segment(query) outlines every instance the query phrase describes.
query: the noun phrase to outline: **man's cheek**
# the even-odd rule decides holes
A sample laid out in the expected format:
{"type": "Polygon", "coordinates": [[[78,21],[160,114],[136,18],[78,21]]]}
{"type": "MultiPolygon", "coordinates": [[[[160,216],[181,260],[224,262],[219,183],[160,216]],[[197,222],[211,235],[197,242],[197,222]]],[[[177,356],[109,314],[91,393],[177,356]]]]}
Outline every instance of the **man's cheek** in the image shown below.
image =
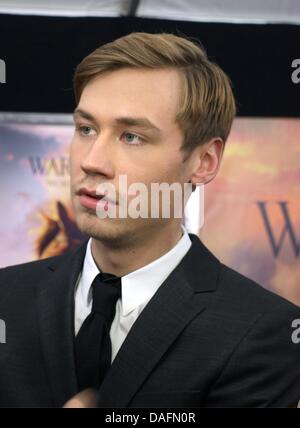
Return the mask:
{"type": "Polygon", "coordinates": [[[78,174],[78,173],[81,169],[81,167],[80,166],[83,159],[83,154],[79,153],[81,152],[76,152],[76,154],[72,154],[70,157],[70,165],[71,173],[74,174],[78,174]]]}

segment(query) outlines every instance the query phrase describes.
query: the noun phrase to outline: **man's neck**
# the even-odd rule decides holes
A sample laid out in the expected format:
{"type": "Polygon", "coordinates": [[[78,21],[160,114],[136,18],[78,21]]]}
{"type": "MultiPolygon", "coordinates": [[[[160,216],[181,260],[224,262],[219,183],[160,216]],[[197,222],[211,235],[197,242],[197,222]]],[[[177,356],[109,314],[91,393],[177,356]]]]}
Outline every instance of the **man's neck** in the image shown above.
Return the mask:
{"type": "Polygon", "coordinates": [[[183,233],[180,223],[170,231],[171,227],[166,227],[156,233],[151,232],[148,237],[145,233],[142,238],[136,241],[128,247],[117,248],[108,246],[105,242],[92,238],[91,247],[92,254],[96,264],[101,271],[111,273],[117,276],[123,276],[138,269],[143,267],[162,256],[172,249],[178,242],[181,238],[183,233]]]}

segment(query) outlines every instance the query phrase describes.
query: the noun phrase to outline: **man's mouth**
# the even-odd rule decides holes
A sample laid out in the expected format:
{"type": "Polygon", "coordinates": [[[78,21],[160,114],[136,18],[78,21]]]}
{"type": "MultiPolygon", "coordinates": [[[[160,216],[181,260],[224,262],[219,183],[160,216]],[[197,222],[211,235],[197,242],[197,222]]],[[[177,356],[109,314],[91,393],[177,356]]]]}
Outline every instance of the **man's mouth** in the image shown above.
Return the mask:
{"type": "Polygon", "coordinates": [[[99,193],[95,191],[97,190],[85,188],[80,188],[76,193],[77,196],[79,196],[79,201],[82,206],[93,210],[99,209],[103,209],[107,211],[110,204],[112,205],[116,205],[114,201],[106,197],[107,196],[103,193],[99,193]]]}
{"type": "Polygon", "coordinates": [[[86,188],[80,188],[76,193],[78,196],[85,195],[99,200],[103,198],[106,195],[103,193],[97,193],[96,190],[90,190],[86,188]]]}

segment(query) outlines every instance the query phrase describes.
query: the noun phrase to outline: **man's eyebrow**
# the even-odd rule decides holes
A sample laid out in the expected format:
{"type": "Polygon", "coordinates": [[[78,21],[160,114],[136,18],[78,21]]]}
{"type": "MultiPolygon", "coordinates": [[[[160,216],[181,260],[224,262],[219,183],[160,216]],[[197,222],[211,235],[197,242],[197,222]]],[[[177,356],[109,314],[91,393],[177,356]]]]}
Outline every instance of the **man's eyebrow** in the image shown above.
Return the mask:
{"type": "Polygon", "coordinates": [[[94,118],[95,117],[86,111],[78,108],[76,108],[73,113],[74,119],[77,116],[81,116],[81,117],[96,123],[98,121],[94,118]]]}
{"type": "Polygon", "coordinates": [[[136,126],[144,128],[147,128],[156,131],[157,133],[161,133],[162,132],[160,128],[159,128],[155,125],[148,119],[144,117],[120,117],[115,119],[116,124],[124,124],[130,126],[136,126]]]}
{"type": "MultiPolygon", "coordinates": [[[[136,126],[156,131],[157,133],[161,133],[162,131],[148,119],[144,117],[131,117],[127,116],[125,117],[120,117],[115,119],[114,122],[119,125],[136,126]]],[[[77,108],[76,108],[74,112],[74,117],[78,115],[84,118],[93,122],[97,123],[97,121],[95,117],[91,114],[84,110],[77,108]]]]}

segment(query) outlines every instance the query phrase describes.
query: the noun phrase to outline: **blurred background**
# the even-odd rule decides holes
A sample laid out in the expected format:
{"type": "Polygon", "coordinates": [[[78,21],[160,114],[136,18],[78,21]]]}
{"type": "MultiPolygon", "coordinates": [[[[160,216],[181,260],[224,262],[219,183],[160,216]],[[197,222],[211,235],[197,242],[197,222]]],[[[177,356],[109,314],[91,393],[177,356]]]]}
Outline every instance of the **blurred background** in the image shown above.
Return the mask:
{"type": "Polygon", "coordinates": [[[75,247],[85,238],[76,228],[70,202],[68,150],[73,131],[71,114],[75,107],[72,86],[74,69],[81,59],[100,45],[133,31],[170,32],[200,40],[206,49],[210,59],[218,63],[231,78],[238,104],[238,114],[226,147],[222,165],[218,176],[204,188],[204,223],[202,228],[199,217],[199,193],[192,201],[186,213],[186,223],[191,231],[198,234],[211,251],[223,262],[269,289],[300,305],[300,43],[300,0],[209,0],[142,0],[138,1],[62,0],[0,0],[0,178],[1,182],[0,239],[0,267],[20,263],[63,253],[75,247]]]}

